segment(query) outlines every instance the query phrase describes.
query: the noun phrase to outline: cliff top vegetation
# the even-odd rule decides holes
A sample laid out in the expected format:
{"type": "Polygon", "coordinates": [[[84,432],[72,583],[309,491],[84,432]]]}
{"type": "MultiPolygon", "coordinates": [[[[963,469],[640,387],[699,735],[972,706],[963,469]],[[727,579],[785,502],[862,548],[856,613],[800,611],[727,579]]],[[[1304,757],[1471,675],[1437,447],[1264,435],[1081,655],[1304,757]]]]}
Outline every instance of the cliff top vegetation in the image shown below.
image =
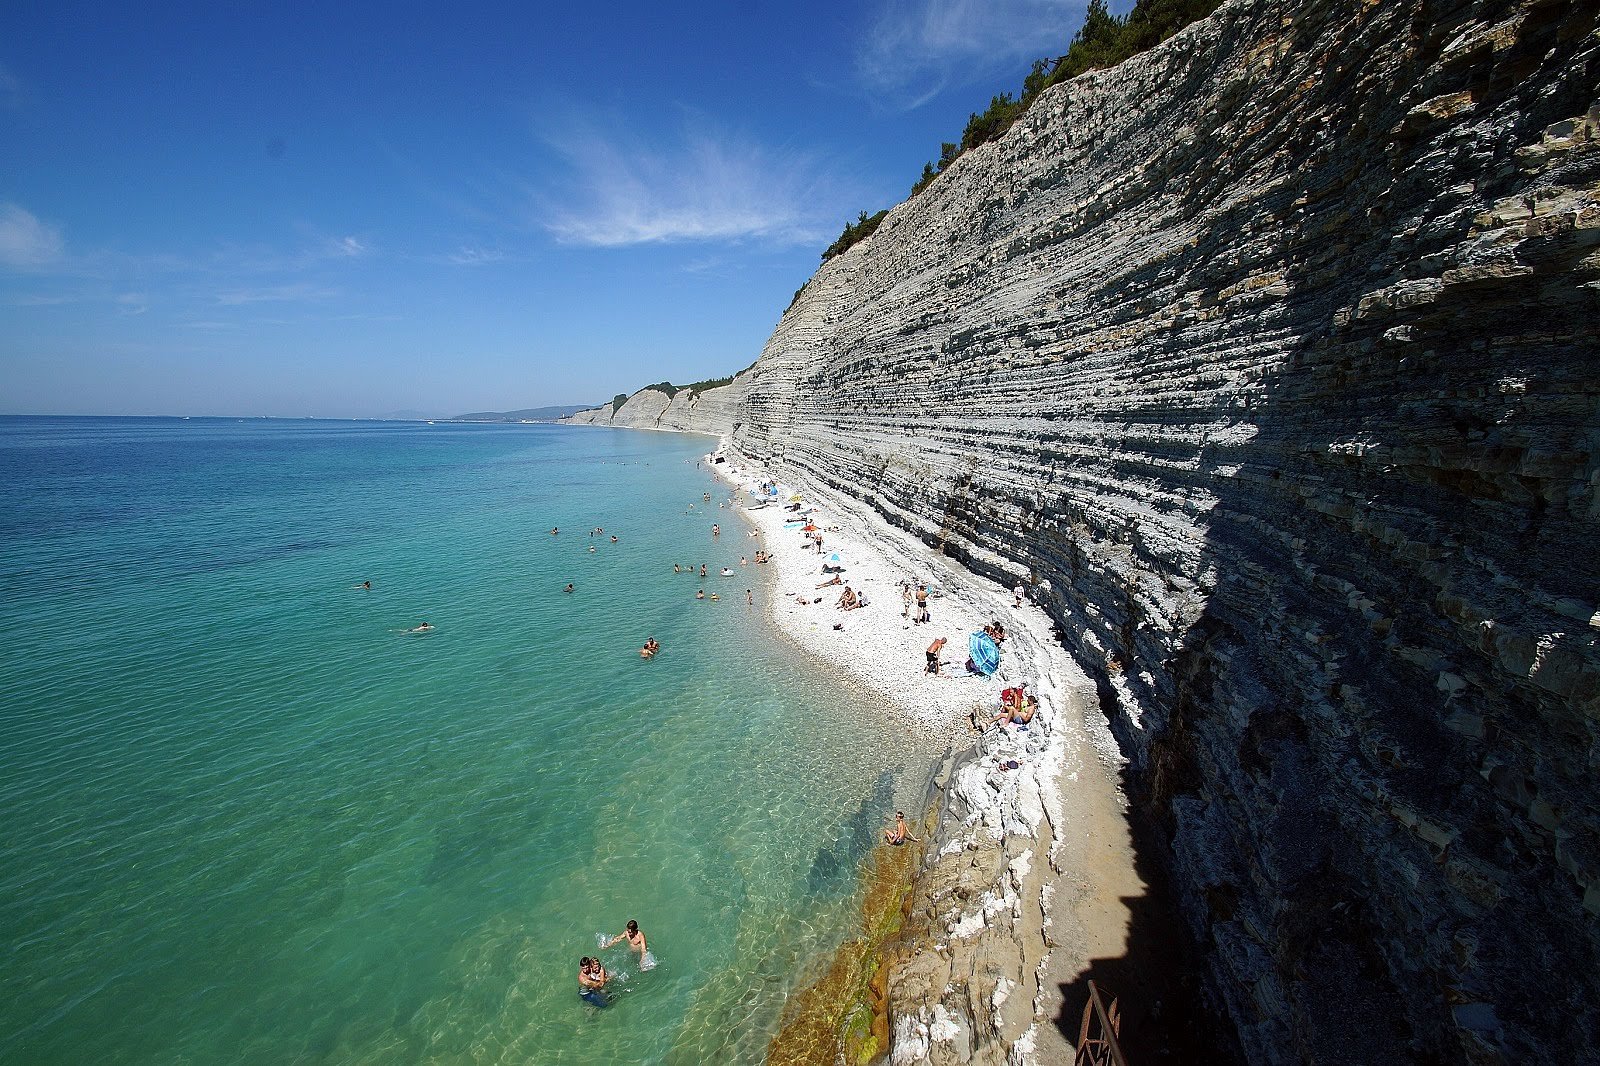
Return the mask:
{"type": "MultiPolygon", "coordinates": [[[[1062,57],[1036,59],[1017,96],[1005,92],[993,97],[984,112],[972,114],[958,142],[943,142],[938,161],[926,163],[910,194],[915,197],[964,153],[1002,136],[1047,88],[1092,70],[1111,67],[1164,41],[1189,24],[1213,13],[1222,0],[1139,0],[1124,19],[1110,14],[1104,0],[1090,0],[1084,22],[1062,57]]],[[[840,237],[821,253],[824,263],[872,234],[887,213],[885,209],[871,215],[862,210],[855,223],[847,223],[840,237]]]]}

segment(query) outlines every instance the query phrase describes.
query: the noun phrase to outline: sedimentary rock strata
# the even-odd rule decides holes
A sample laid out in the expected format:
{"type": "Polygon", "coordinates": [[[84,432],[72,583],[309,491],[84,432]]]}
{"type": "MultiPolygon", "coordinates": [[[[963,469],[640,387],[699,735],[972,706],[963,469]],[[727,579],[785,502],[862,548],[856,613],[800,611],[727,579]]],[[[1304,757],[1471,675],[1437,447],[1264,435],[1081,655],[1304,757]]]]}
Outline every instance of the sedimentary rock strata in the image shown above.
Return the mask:
{"type": "Polygon", "coordinates": [[[1208,959],[1208,993],[1250,1061],[1571,1061],[1600,1047],[1600,613],[1600,458],[1600,42],[1594,2],[1235,1],[1145,56],[1050,90],[1002,140],[971,152],[810,281],[714,422],[746,454],[855,496],[981,573],[1038,581],[1064,640],[1093,674],[1130,765],[1131,798],[1161,828],[1184,914],[1208,959]]]}

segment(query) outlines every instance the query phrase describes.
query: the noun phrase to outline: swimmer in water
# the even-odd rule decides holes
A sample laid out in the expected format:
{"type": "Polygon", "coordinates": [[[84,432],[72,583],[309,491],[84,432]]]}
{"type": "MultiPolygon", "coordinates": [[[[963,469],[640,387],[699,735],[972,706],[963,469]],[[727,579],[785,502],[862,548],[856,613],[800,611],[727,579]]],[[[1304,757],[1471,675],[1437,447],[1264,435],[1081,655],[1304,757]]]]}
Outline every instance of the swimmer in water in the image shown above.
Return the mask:
{"type": "Polygon", "coordinates": [[[549,531],[552,536],[558,535],[559,531],[559,527],[554,527],[549,531]]]}
{"type": "Polygon", "coordinates": [[[612,535],[609,540],[613,543],[618,543],[619,539],[616,535],[612,535]]]}
{"type": "Polygon", "coordinates": [[[659,650],[660,645],[653,637],[649,637],[640,650],[640,657],[647,659],[652,658],[659,650]]]}
{"type": "Polygon", "coordinates": [[[372,586],[370,580],[366,580],[359,584],[351,587],[370,591],[372,586]]]}
{"type": "Polygon", "coordinates": [[[673,567],[674,573],[681,573],[681,566],[675,562],[673,567]]]}
{"type": "Polygon", "coordinates": [[[574,584],[568,583],[565,587],[563,591],[569,594],[574,592],[574,584]]]}
{"type": "Polygon", "coordinates": [[[696,591],[696,599],[701,600],[705,599],[706,594],[703,588],[696,591]]]}
{"type": "Polygon", "coordinates": [[[631,948],[642,958],[648,949],[645,936],[640,929],[636,920],[631,919],[627,921],[625,930],[613,938],[605,946],[610,947],[622,941],[626,940],[631,948]]]}
{"type": "Polygon", "coordinates": [[[430,632],[434,629],[431,623],[424,621],[420,625],[404,632],[411,634],[430,632]]]}
{"type": "Polygon", "coordinates": [[[598,959],[585,956],[580,959],[580,969],[578,973],[579,992],[580,998],[597,1007],[607,1007],[609,1002],[603,991],[609,976],[598,959]]]}

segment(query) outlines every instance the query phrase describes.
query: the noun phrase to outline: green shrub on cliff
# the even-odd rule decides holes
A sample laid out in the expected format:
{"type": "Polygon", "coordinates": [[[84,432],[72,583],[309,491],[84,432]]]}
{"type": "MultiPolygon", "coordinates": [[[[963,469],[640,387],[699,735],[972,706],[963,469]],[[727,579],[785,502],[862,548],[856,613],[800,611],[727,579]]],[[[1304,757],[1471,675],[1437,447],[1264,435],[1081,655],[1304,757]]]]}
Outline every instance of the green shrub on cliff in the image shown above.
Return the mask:
{"type": "Polygon", "coordinates": [[[629,398],[629,394],[623,393],[619,393],[614,396],[611,406],[613,414],[620,410],[621,406],[623,406],[629,398]]]}
{"type": "Polygon", "coordinates": [[[943,143],[939,161],[925,164],[922,174],[911,190],[912,197],[921,192],[961,154],[1000,137],[1022,116],[1045,89],[1091,70],[1111,67],[1156,45],[1189,24],[1211,14],[1222,0],[1139,0],[1124,20],[1111,14],[1103,0],[1090,0],[1083,23],[1063,57],[1035,61],[1016,100],[1008,92],[994,96],[985,112],[972,114],[958,144],[943,143]]]}
{"type": "Polygon", "coordinates": [[[731,384],[734,376],[730,376],[710,379],[695,382],[685,387],[692,393],[697,394],[708,390],[721,387],[731,384]]]}
{"type": "Polygon", "coordinates": [[[864,211],[860,212],[857,222],[846,224],[840,237],[822,253],[822,259],[826,261],[837,255],[841,254],[860,241],[871,235],[887,214],[887,210],[882,210],[870,216],[864,211]]]}

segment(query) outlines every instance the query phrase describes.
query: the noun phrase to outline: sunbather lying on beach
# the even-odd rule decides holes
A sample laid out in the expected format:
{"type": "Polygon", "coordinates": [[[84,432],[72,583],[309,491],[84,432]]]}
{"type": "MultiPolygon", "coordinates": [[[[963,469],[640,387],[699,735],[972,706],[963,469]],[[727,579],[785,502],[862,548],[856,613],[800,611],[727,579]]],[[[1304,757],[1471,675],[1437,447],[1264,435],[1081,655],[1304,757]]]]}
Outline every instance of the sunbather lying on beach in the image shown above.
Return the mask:
{"type": "Polygon", "coordinates": [[[820,589],[825,587],[834,586],[842,584],[842,578],[836,574],[834,577],[815,586],[815,588],[820,589]]]}

